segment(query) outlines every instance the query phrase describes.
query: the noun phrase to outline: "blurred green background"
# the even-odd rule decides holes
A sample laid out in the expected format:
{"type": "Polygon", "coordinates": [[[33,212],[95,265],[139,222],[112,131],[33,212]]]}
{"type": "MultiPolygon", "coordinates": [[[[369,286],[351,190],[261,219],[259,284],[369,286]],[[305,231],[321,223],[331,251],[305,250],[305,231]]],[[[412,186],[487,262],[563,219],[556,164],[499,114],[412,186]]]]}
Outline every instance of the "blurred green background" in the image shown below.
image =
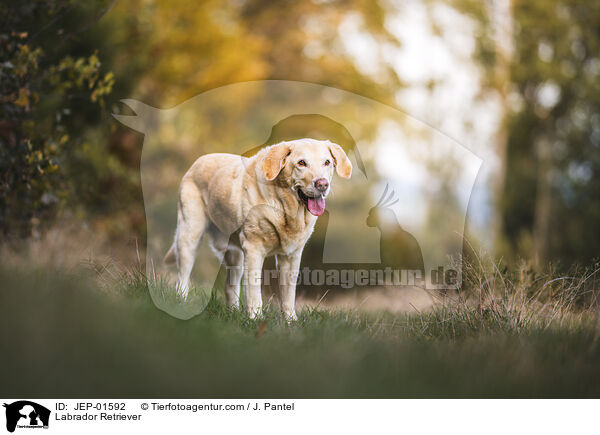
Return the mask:
{"type": "MultiPolygon", "coordinates": [[[[599,251],[598,219],[600,215],[598,167],[600,139],[598,38],[600,14],[598,2],[560,1],[301,1],[297,2],[239,1],[95,1],[3,1],[0,72],[2,91],[0,134],[0,228],[5,242],[40,235],[60,219],[69,219],[116,243],[145,239],[145,220],[140,187],[139,166],[143,137],[113,120],[111,113],[132,114],[118,100],[129,97],[159,108],[170,108],[204,91],[240,81],[270,79],[300,80],[343,89],[399,108],[469,147],[486,161],[469,207],[468,237],[507,259],[527,258],[534,265],[590,263],[599,251]]],[[[366,135],[376,136],[380,120],[375,113],[360,119],[366,135]]],[[[244,107],[244,98],[224,104],[223,109],[232,114],[244,107]]],[[[209,145],[196,143],[193,152],[200,156],[209,145]]],[[[213,129],[225,120],[214,119],[213,129]]]]}

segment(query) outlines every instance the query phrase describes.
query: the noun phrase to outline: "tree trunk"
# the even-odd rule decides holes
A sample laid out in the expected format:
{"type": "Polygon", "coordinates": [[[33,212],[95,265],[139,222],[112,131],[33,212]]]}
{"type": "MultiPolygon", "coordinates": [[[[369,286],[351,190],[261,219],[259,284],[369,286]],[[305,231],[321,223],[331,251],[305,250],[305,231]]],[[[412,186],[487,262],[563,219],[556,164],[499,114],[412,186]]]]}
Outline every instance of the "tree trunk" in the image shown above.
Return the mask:
{"type": "Polygon", "coordinates": [[[497,57],[494,71],[495,87],[499,95],[499,105],[498,128],[494,138],[495,153],[498,159],[498,165],[491,181],[492,196],[494,203],[494,209],[492,217],[492,244],[497,248],[502,239],[503,229],[502,218],[503,212],[501,201],[505,187],[506,177],[507,144],[508,138],[506,123],[509,111],[508,100],[511,84],[511,76],[510,72],[513,49],[513,7],[512,0],[493,0],[492,16],[495,27],[496,41],[496,53],[497,57]]]}
{"type": "Polygon", "coordinates": [[[533,233],[534,263],[538,267],[544,264],[548,258],[549,243],[548,238],[550,226],[552,203],[552,164],[551,145],[549,141],[544,138],[537,145],[537,157],[538,161],[537,182],[537,188],[535,202],[535,213],[533,233]]]}

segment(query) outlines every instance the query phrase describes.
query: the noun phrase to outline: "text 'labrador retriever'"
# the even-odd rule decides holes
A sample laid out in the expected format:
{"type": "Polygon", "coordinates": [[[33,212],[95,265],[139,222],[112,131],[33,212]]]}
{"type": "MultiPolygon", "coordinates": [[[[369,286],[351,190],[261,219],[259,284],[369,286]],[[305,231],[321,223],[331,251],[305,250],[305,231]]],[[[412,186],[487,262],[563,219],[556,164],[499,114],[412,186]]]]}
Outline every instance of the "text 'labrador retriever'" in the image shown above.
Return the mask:
{"type": "Polygon", "coordinates": [[[167,264],[176,261],[178,270],[177,289],[183,297],[187,297],[190,277],[199,243],[204,233],[209,235],[211,248],[227,267],[225,290],[228,306],[239,307],[240,283],[244,270],[246,274],[246,301],[248,314],[252,318],[262,315],[261,277],[264,258],[275,254],[279,276],[281,307],[288,319],[296,320],[295,305],[296,280],[303,249],[314,228],[317,217],[323,213],[334,170],[343,178],[351,177],[352,166],[343,149],[335,143],[311,139],[301,139],[279,143],[265,148],[253,157],[247,158],[231,154],[218,153],[201,156],[185,174],[180,185],[178,207],[177,226],[173,245],[165,257],[167,264]]]}

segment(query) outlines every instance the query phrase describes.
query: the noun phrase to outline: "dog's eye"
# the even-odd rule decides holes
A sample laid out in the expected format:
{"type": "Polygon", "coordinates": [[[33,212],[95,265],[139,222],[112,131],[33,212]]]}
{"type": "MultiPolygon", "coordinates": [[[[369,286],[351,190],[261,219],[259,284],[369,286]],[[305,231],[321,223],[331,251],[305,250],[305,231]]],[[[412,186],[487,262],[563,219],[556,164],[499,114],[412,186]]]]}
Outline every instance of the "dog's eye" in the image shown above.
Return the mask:
{"type": "Polygon", "coordinates": [[[305,167],[307,166],[307,162],[306,164],[305,160],[300,160],[297,162],[298,166],[305,167]]]}
{"type": "Polygon", "coordinates": [[[325,166],[329,166],[331,162],[329,161],[331,160],[326,160],[324,163],[325,166]]]}

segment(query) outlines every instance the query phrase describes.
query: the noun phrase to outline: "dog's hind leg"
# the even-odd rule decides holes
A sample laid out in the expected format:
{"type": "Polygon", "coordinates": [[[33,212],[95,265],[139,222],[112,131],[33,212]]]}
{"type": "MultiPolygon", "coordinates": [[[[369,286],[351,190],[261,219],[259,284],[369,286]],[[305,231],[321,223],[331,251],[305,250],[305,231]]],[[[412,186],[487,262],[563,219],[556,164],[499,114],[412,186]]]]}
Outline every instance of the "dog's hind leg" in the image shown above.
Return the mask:
{"type": "Polygon", "coordinates": [[[178,274],[176,287],[178,292],[185,299],[189,291],[189,286],[190,276],[194,263],[198,246],[207,225],[207,220],[200,192],[193,181],[185,178],[181,184],[178,207],[177,227],[174,244],[174,250],[177,264],[178,274]]]}
{"type": "Polygon", "coordinates": [[[217,257],[223,264],[226,270],[225,293],[227,305],[229,307],[239,308],[240,285],[243,274],[243,268],[244,254],[242,250],[233,243],[231,239],[236,237],[234,235],[229,237],[221,232],[213,225],[209,225],[207,233],[208,233],[210,246],[217,257]]]}

